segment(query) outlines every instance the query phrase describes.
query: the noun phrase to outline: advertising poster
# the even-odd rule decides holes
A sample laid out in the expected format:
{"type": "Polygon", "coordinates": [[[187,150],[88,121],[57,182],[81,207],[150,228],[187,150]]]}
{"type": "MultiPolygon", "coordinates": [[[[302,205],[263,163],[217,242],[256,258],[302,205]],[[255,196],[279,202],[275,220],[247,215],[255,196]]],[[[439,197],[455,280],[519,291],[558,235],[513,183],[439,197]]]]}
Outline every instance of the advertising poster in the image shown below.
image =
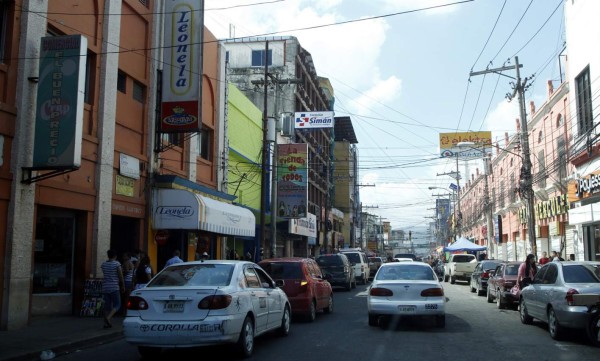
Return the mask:
{"type": "Polygon", "coordinates": [[[278,144],[277,155],[277,200],[277,216],[284,218],[303,218],[307,216],[308,193],[308,145],[303,143],[296,144],[278,144]]]}

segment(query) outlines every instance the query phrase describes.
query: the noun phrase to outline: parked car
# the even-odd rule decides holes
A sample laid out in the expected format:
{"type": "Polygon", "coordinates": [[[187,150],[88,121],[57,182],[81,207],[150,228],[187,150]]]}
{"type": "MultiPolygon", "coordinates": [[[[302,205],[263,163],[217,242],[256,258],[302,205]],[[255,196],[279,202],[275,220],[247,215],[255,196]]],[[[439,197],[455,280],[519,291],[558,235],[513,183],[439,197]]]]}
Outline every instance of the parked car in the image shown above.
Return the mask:
{"type": "Polygon", "coordinates": [[[374,256],[376,257],[369,257],[370,277],[370,279],[374,277],[377,271],[382,264],[386,262],[384,260],[382,257],[378,257],[374,256]]]}
{"type": "Polygon", "coordinates": [[[356,280],[354,270],[347,256],[341,253],[335,254],[326,254],[317,256],[315,260],[324,274],[326,279],[328,280],[333,287],[344,287],[349,291],[356,286],[356,280]]]}
{"type": "Polygon", "coordinates": [[[573,296],[577,294],[600,294],[600,262],[588,261],[577,262],[570,261],[568,262],[550,262],[540,268],[529,286],[522,288],[520,295],[520,318],[522,323],[531,324],[534,318],[546,323],[551,337],[556,340],[560,339],[567,329],[586,329],[592,314],[588,312],[588,307],[574,304],[573,296]]]}
{"type": "Polygon", "coordinates": [[[508,306],[518,307],[520,291],[513,293],[511,291],[513,287],[516,283],[518,271],[521,262],[501,262],[496,268],[488,280],[487,295],[487,302],[491,304],[495,300],[498,308],[502,309],[508,306]]]}
{"type": "Polygon", "coordinates": [[[426,316],[435,318],[436,326],[441,328],[445,327],[445,305],[446,301],[443,288],[432,268],[428,264],[419,262],[390,262],[382,265],[375,276],[368,290],[367,302],[368,314],[368,322],[370,326],[378,326],[382,321],[397,317],[403,317],[426,316]]]}
{"type": "Polygon", "coordinates": [[[303,316],[310,322],[315,320],[317,311],[321,310],[325,313],[332,313],[334,305],[332,286],[325,278],[320,268],[314,259],[307,258],[291,257],[289,258],[276,258],[263,260],[258,263],[275,281],[282,280],[284,285],[282,288],[286,294],[290,302],[292,315],[299,315],[303,316]]]}
{"type": "Polygon", "coordinates": [[[398,253],[394,255],[394,258],[409,258],[414,261],[417,261],[417,257],[415,254],[411,253],[398,253]]]}
{"type": "Polygon", "coordinates": [[[234,344],[244,358],[253,354],[255,337],[275,330],[286,337],[290,331],[291,307],[285,292],[279,287],[284,285],[282,281],[276,282],[257,264],[246,261],[220,260],[207,260],[174,264],[163,269],[143,288],[133,291],[128,299],[127,314],[123,322],[124,337],[127,342],[138,346],[139,353],[144,357],[156,357],[162,348],[175,348],[225,344],[234,344]]]}
{"type": "Polygon", "coordinates": [[[475,255],[469,254],[452,254],[449,259],[445,266],[445,275],[444,282],[450,280],[450,284],[454,284],[456,280],[469,281],[472,273],[477,263],[475,255]]]}
{"type": "Polygon", "coordinates": [[[347,256],[349,260],[353,265],[356,279],[366,285],[369,278],[370,270],[368,260],[368,258],[364,252],[359,250],[351,250],[343,249],[339,251],[347,256]]]}
{"type": "Polygon", "coordinates": [[[499,261],[495,260],[483,260],[478,263],[471,275],[470,282],[470,292],[476,292],[478,296],[483,296],[487,291],[488,284],[488,280],[490,276],[490,271],[495,270],[499,263],[499,261]]]}

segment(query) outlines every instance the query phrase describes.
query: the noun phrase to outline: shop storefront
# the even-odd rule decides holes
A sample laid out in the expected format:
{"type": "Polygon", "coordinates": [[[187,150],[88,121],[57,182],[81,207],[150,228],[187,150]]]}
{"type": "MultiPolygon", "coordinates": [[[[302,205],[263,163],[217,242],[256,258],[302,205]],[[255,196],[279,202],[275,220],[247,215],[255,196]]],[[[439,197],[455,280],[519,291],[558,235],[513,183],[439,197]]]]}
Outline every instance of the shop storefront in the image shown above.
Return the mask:
{"type": "Polygon", "coordinates": [[[315,254],[313,248],[316,242],[316,226],[317,224],[316,215],[308,213],[306,218],[290,219],[288,231],[291,241],[287,244],[291,245],[293,253],[289,256],[302,257],[308,257],[315,254]]]}
{"type": "MultiPolygon", "coordinates": [[[[154,189],[153,197],[152,227],[156,249],[157,264],[160,269],[169,258],[175,249],[180,250],[183,260],[193,260],[206,251],[211,259],[225,259],[232,255],[227,248],[228,238],[232,238],[231,243],[241,245],[248,243],[255,244],[255,237],[256,224],[254,214],[248,209],[212,198],[207,194],[203,194],[181,189],[154,189]]],[[[246,256],[242,252],[249,247],[241,247],[233,250],[240,257],[246,256]]]]}
{"type": "MultiPolygon", "coordinates": [[[[576,260],[589,260],[600,261],[600,171],[595,172],[579,177],[569,184],[568,200],[575,206],[569,212],[569,227],[566,232],[567,236],[573,240],[573,247],[568,250],[568,254],[572,253],[576,255],[576,260]]],[[[593,169],[599,168],[596,165],[593,169]]]]}

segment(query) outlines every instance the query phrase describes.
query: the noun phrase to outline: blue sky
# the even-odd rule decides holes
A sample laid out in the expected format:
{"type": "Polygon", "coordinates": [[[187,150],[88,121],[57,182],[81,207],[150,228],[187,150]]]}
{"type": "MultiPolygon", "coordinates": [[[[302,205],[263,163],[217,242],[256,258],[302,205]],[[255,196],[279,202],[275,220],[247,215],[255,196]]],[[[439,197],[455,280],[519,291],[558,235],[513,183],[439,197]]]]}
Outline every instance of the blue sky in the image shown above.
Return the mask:
{"type": "MultiPolygon", "coordinates": [[[[469,77],[470,72],[514,64],[514,56],[519,56],[522,77],[535,76],[526,96],[526,102],[533,101],[540,106],[545,101],[547,80],[553,80],[556,88],[561,78],[558,61],[564,46],[563,0],[477,0],[473,1],[425,0],[206,0],[205,25],[219,38],[228,38],[233,27],[235,37],[250,36],[282,31],[279,35],[294,35],[312,55],[318,74],[329,78],[334,88],[336,101],[335,116],[350,115],[357,136],[360,158],[360,184],[376,185],[361,188],[361,200],[367,211],[389,220],[394,229],[412,230],[417,237],[424,237],[423,229],[431,219],[425,218],[434,214],[435,199],[429,186],[447,188],[452,181],[451,177],[435,175],[455,169],[455,162],[439,158],[439,132],[491,130],[494,138],[503,139],[504,132],[515,133],[515,120],[519,113],[516,100],[508,103],[504,94],[512,92],[510,78],[493,74],[469,77]],[[305,29],[326,24],[338,25],[305,29]]],[[[475,160],[467,167],[472,172],[478,165],[475,160]]],[[[514,70],[503,74],[514,77],[514,70]]],[[[465,164],[461,162],[461,172],[465,171],[465,164]]]]}

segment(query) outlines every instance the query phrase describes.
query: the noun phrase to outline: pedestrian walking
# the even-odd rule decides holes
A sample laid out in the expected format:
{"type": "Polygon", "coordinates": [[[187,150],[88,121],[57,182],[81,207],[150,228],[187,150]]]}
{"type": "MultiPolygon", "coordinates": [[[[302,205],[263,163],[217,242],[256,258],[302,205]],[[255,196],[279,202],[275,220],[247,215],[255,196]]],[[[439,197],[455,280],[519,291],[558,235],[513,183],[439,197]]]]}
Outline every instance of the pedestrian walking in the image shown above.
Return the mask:
{"type": "Polygon", "coordinates": [[[124,284],[124,290],[121,295],[121,308],[120,313],[124,315],[126,312],[126,306],[128,298],[130,293],[133,289],[133,275],[135,267],[131,259],[129,252],[122,253],[121,261],[122,261],[121,265],[123,274],[124,284]]]}
{"type": "Polygon", "coordinates": [[[141,258],[138,266],[135,272],[134,277],[134,289],[143,288],[151,279],[153,275],[152,269],[150,264],[150,260],[148,256],[144,254],[140,254],[141,258]]]}
{"type": "Polygon", "coordinates": [[[522,289],[527,286],[531,283],[534,277],[537,272],[537,268],[536,264],[535,255],[529,254],[524,262],[519,266],[517,278],[517,283],[520,289],[522,289]]]}
{"type": "Polygon", "coordinates": [[[165,267],[165,268],[171,265],[179,263],[181,263],[184,261],[179,257],[180,255],[180,251],[176,249],[176,250],[173,251],[173,256],[166,262],[165,267]]]}
{"type": "Polygon", "coordinates": [[[112,327],[112,318],[121,306],[121,294],[124,290],[124,280],[121,265],[117,260],[117,253],[112,250],[108,250],[107,253],[108,260],[107,260],[101,264],[101,268],[104,278],[102,288],[104,303],[104,328],[108,328],[112,327]]]}

